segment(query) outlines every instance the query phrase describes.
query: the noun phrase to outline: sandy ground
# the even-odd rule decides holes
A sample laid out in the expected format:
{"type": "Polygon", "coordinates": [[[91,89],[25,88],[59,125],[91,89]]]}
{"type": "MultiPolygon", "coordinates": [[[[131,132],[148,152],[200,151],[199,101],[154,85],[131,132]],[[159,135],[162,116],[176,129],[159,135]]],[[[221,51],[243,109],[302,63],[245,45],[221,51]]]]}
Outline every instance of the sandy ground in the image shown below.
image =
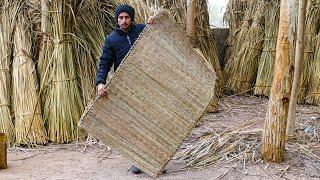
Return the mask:
{"type": "MultiPolygon", "coordinates": [[[[8,169],[0,170],[0,179],[103,179],[151,179],[147,174],[133,175],[127,170],[131,167],[131,163],[114,150],[110,150],[107,146],[100,147],[99,144],[77,143],[72,144],[56,145],[53,144],[35,149],[17,148],[10,148],[8,151],[8,169]]],[[[240,162],[212,166],[204,168],[200,170],[180,170],[184,163],[179,163],[173,160],[166,166],[167,173],[160,176],[159,179],[320,179],[320,162],[303,157],[296,157],[286,154],[286,162],[279,164],[268,164],[261,162],[243,167],[240,162]]],[[[206,133],[222,130],[228,127],[234,127],[242,122],[255,120],[257,127],[262,127],[264,117],[267,103],[267,99],[262,99],[255,97],[247,97],[241,96],[224,98],[219,102],[219,113],[208,114],[204,117],[204,121],[195,128],[184,143],[187,143],[206,133]]],[[[310,106],[299,106],[298,113],[299,122],[314,122],[313,125],[320,126],[320,107],[310,106]]],[[[316,145],[320,148],[319,140],[316,145]]],[[[320,149],[316,152],[320,154],[320,149]]]]}

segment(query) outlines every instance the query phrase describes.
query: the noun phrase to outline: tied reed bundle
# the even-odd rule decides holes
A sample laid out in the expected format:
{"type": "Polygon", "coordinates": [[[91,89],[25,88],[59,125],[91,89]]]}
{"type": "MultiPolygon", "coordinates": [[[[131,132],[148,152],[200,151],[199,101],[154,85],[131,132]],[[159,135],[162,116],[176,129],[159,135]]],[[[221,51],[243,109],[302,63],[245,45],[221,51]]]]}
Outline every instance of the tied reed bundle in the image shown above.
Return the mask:
{"type": "Polygon", "coordinates": [[[27,23],[22,12],[18,14],[17,23],[14,34],[14,56],[12,68],[13,107],[14,107],[15,121],[16,142],[19,144],[45,144],[47,141],[46,132],[44,127],[44,123],[42,118],[40,106],[39,88],[35,66],[35,65],[32,59],[32,42],[31,38],[30,27],[27,27],[27,23]]]}
{"type": "Polygon", "coordinates": [[[308,90],[306,98],[306,102],[310,104],[320,105],[320,32],[316,38],[315,54],[314,59],[311,64],[310,81],[308,90]]]}
{"type": "Polygon", "coordinates": [[[234,48],[230,61],[229,59],[226,66],[227,80],[227,87],[234,92],[238,93],[241,92],[246,92],[250,90],[255,80],[256,75],[258,66],[258,60],[262,51],[262,47],[264,32],[264,24],[262,23],[262,19],[265,12],[264,8],[265,4],[264,1],[252,1],[250,5],[250,10],[246,11],[246,15],[238,35],[237,39],[238,39],[236,47],[234,48]],[[253,16],[251,20],[251,13],[253,16]]]}
{"type": "Polygon", "coordinates": [[[229,0],[227,6],[224,16],[225,21],[228,23],[229,27],[229,36],[227,39],[226,44],[227,42],[226,56],[224,60],[224,62],[228,62],[229,58],[230,60],[233,52],[237,42],[237,35],[242,23],[243,23],[243,19],[248,8],[249,3],[247,1],[241,0],[229,0]]]}
{"type": "Polygon", "coordinates": [[[316,92],[320,89],[319,82],[319,68],[319,60],[317,60],[319,57],[318,53],[319,51],[319,46],[316,41],[318,39],[316,37],[319,31],[320,25],[320,0],[309,0],[308,3],[308,8],[306,20],[306,33],[305,38],[306,44],[305,42],[304,58],[302,66],[302,73],[300,78],[300,82],[298,92],[298,103],[306,103],[305,102],[312,104],[319,104],[319,93],[316,92]]]}
{"type": "Polygon", "coordinates": [[[44,118],[46,123],[49,139],[54,142],[63,143],[74,141],[77,137],[77,123],[83,110],[83,105],[76,77],[76,71],[73,51],[74,35],[74,27],[75,27],[73,7],[74,7],[74,1],[68,1],[60,2],[52,1],[49,7],[50,11],[48,21],[48,38],[50,42],[48,42],[44,56],[38,60],[41,61],[45,61],[40,68],[42,76],[40,77],[42,86],[47,91],[43,91],[42,97],[44,104],[44,118]]]}
{"type": "Polygon", "coordinates": [[[73,49],[75,56],[77,72],[78,78],[80,82],[80,86],[84,103],[86,106],[90,101],[91,99],[95,97],[96,93],[95,83],[97,67],[97,63],[102,52],[102,47],[104,42],[105,36],[105,32],[110,33],[111,29],[107,29],[106,27],[113,27],[114,21],[109,22],[107,26],[105,24],[105,19],[115,19],[110,17],[105,18],[103,13],[99,7],[100,5],[98,1],[82,1],[84,2],[77,7],[76,28],[75,35],[76,37],[73,49]]]}
{"type": "Polygon", "coordinates": [[[12,36],[13,30],[15,23],[15,18],[17,14],[18,4],[10,0],[4,0],[1,5],[0,20],[0,45],[1,43],[0,50],[0,116],[1,114],[0,123],[0,132],[6,133],[8,142],[11,143],[14,141],[14,127],[10,109],[11,101],[10,97],[11,93],[11,72],[10,70],[12,54],[12,36]]]}
{"type": "Polygon", "coordinates": [[[259,65],[257,75],[254,91],[254,94],[257,95],[269,96],[272,82],[273,78],[274,69],[274,65],[276,49],[277,38],[279,25],[279,3],[275,1],[266,2],[265,28],[265,35],[264,39],[263,50],[259,61],[259,65]]]}

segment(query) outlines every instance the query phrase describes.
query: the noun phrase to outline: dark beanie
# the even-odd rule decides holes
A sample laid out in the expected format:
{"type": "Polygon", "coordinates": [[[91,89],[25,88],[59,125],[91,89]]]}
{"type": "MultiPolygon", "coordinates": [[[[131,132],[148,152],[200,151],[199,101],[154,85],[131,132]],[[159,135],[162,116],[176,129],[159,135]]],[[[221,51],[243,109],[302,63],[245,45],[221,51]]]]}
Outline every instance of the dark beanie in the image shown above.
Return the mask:
{"type": "Polygon", "coordinates": [[[117,7],[115,11],[115,17],[116,21],[118,21],[118,17],[120,13],[124,12],[128,13],[132,21],[134,21],[135,13],[135,12],[134,8],[128,5],[121,5],[117,6],[117,7]]]}

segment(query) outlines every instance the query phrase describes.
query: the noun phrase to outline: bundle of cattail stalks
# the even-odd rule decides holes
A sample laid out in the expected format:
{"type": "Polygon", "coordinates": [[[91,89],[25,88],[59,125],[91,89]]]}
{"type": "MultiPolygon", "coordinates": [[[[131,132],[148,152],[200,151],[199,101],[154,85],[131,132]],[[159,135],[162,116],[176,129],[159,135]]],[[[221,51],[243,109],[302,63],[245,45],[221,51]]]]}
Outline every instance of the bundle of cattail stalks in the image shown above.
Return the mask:
{"type": "Polygon", "coordinates": [[[229,37],[227,38],[226,45],[227,43],[226,56],[224,62],[228,61],[232,55],[233,50],[236,45],[237,37],[239,29],[240,28],[243,21],[244,15],[247,10],[249,4],[247,0],[229,0],[227,6],[226,13],[225,11],[224,18],[227,23],[228,23],[229,27],[229,37]]]}
{"type": "Polygon", "coordinates": [[[262,51],[263,38],[264,34],[264,24],[263,19],[265,11],[265,1],[250,1],[250,4],[248,5],[248,9],[245,13],[244,19],[239,31],[236,35],[236,44],[232,49],[232,53],[226,65],[227,88],[236,93],[249,91],[252,87],[255,80],[256,75],[258,67],[258,62],[260,55],[262,51]]]}
{"type": "Polygon", "coordinates": [[[318,35],[315,39],[316,43],[315,49],[314,59],[311,63],[310,68],[311,66],[310,77],[310,82],[308,86],[308,89],[306,98],[306,102],[310,104],[320,105],[320,31],[318,35]]]}
{"type": "MultiPolygon", "coordinates": [[[[13,107],[15,118],[15,126],[16,144],[23,144],[27,145],[32,144],[45,144],[47,141],[47,137],[43,119],[42,119],[40,98],[39,93],[39,87],[36,70],[35,63],[33,62],[32,47],[31,30],[26,19],[24,12],[20,12],[17,18],[17,22],[14,33],[14,53],[12,67],[12,79],[13,103],[13,107]]],[[[23,10],[26,5],[23,5],[19,8],[23,10]]]]}
{"type": "Polygon", "coordinates": [[[11,114],[11,72],[10,65],[11,67],[12,45],[12,38],[15,21],[16,13],[17,15],[18,4],[8,0],[1,1],[0,24],[0,45],[1,43],[0,50],[0,116],[1,114],[0,121],[0,132],[6,133],[8,141],[11,143],[14,141],[14,129],[13,120],[11,114]]]}
{"type": "Polygon", "coordinates": [[[298,90],[298,102],[301,103],[305,103],[308,88],[310,89],[314,88],[312,84],[311,85],[311,80],[314,67],[315,55],[316,50],[317,52],[315,39],[319,31],[320,23],[320,0],[308,0],[307,9],[306,25],[305,30],[305,38],[304,57],[302,67],[302,73],[300,78],[300,82],[298,90]]]}
{"type": "Polygon", "coordinates": [[[279,21],[279,11],[280,13],[279,3],[276,1],[272,1],[270,2],[266,2],[266,7],[265,5],[266,12],[264,20],[265,22],[265,34],[264,39],[263,50],[259,60],[259,64],[255,85],[254,90],[254,94],[257,95],[269,96],[272,82],[273,79],[274,65],[276,50],[276,46],[278,33],[279,21]]]}

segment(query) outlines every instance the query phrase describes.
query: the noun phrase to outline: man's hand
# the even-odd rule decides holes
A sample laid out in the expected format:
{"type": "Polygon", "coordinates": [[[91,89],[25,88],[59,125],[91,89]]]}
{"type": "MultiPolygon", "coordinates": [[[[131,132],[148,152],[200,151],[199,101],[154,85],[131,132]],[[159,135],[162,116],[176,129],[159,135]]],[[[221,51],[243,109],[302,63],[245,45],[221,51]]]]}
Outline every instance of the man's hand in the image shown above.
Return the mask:
{"type": "Polygon", "coordinates": [[[152,25],[154,22],[154,16],[150,16],[147,21],[148,26],[149,25],[152,25]]]}
{"type": "Polygon", "coordinates": [[[101,97],[107,96],[106,85],[103,84],[99,84],[98,87],[98,95],[101,97]]]}

